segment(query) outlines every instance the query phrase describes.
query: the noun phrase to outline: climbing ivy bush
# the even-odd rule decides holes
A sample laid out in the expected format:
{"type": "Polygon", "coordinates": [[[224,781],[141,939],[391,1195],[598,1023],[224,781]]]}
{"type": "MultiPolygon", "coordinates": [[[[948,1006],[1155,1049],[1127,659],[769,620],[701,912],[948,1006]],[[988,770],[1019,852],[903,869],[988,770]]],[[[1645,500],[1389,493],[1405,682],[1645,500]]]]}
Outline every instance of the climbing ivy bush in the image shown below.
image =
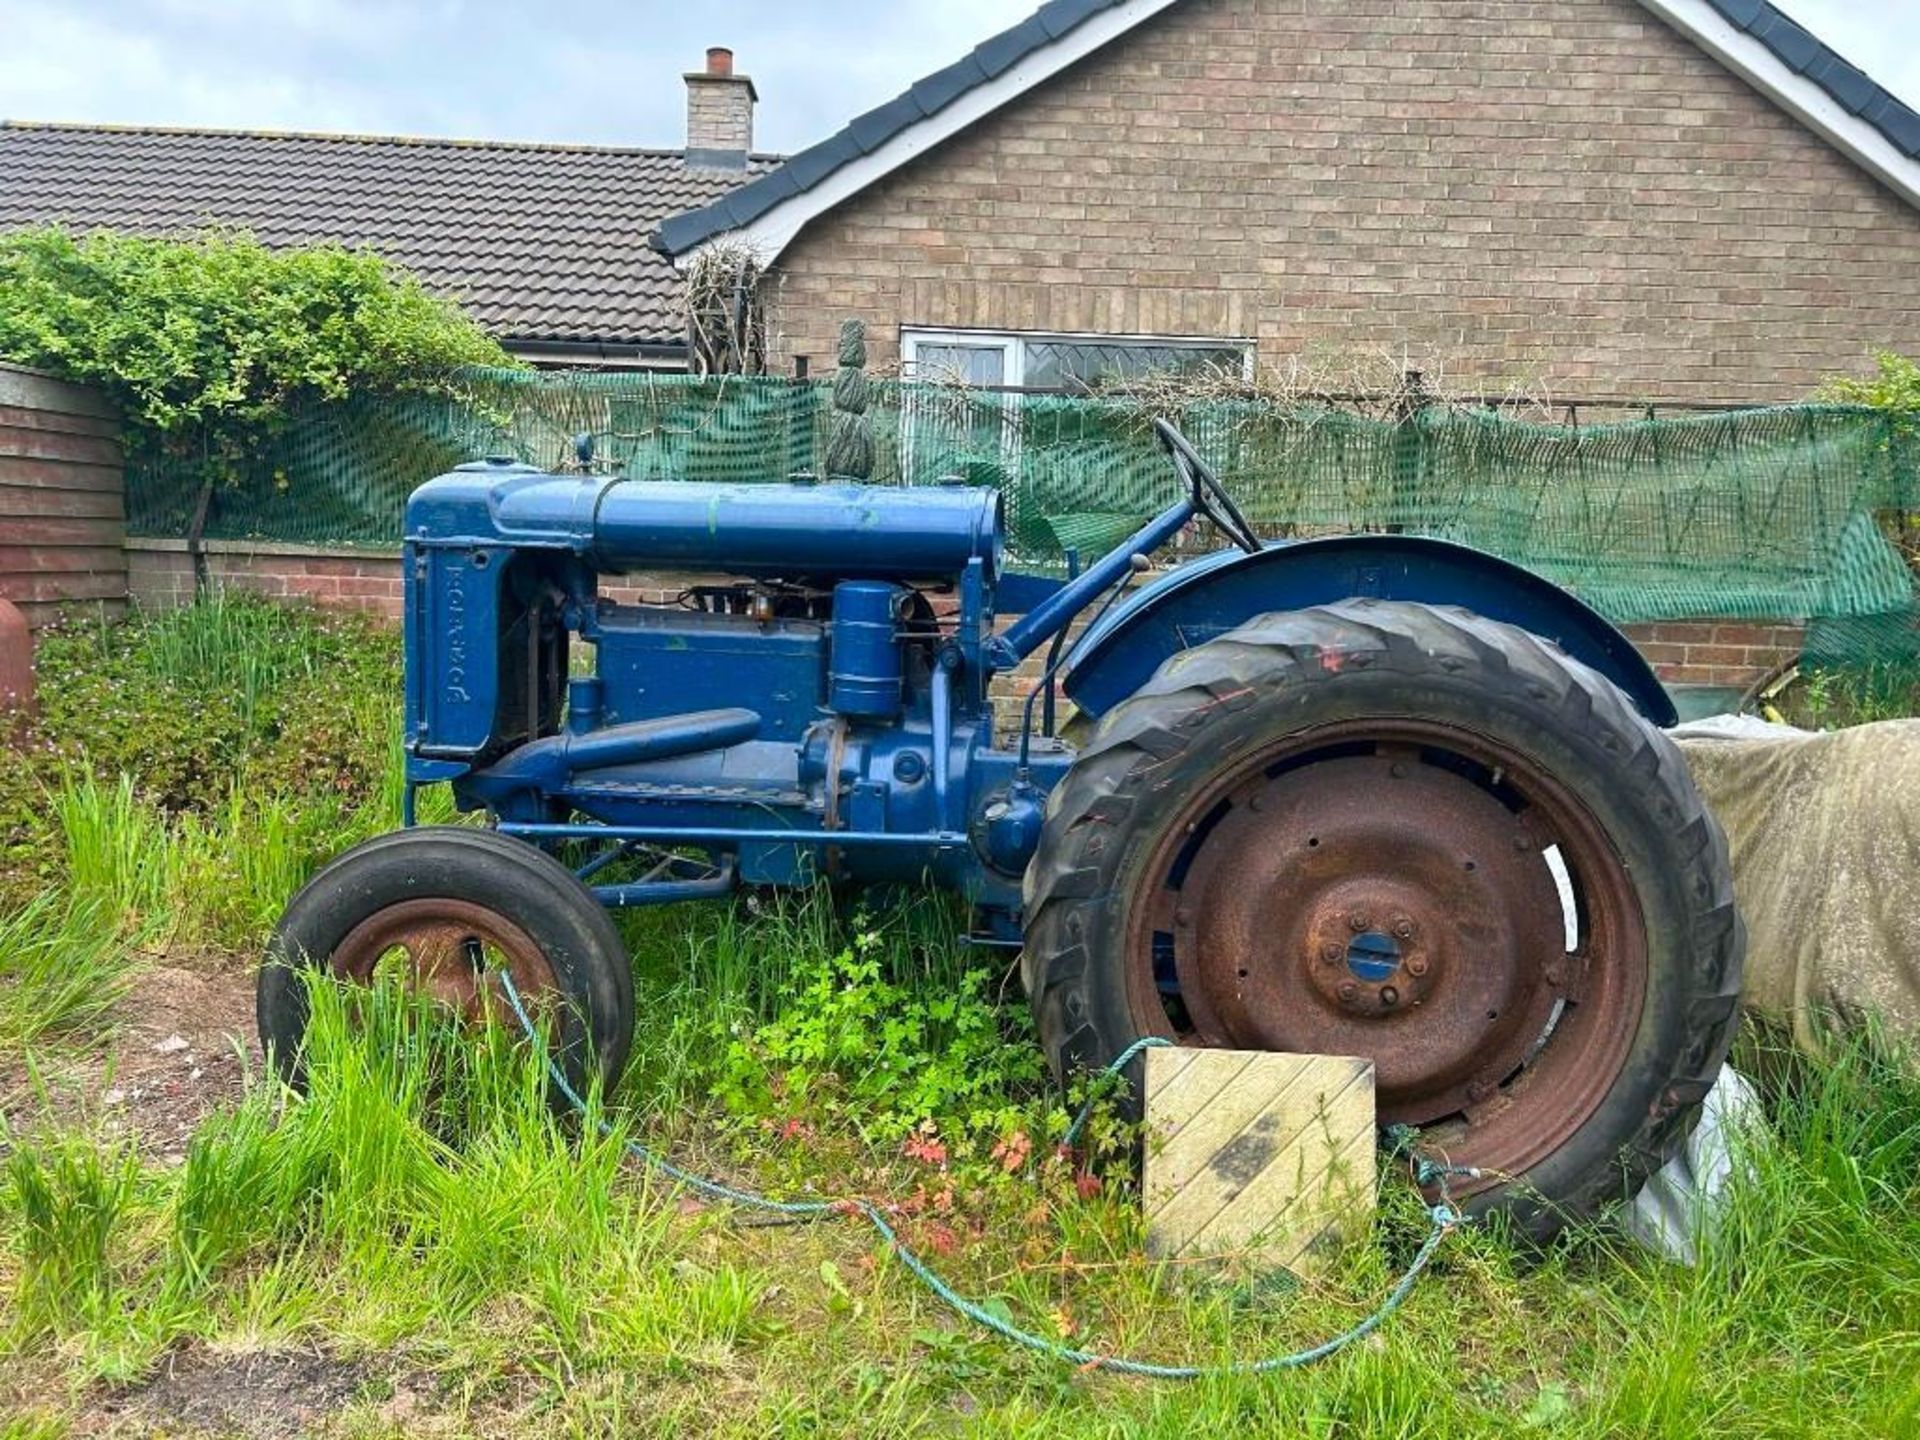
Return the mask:
{"type": "Polygon", "coordinates": [[[331,245],[271,250],[246,232],[213,230],[185,239],[160,239],[100,230],[82,235],[51,225],[0,236],[0,358],[97,386],[117,402],[131,423],[162,443],[192,437],[195,450],[239,454],[283,423],[292,407],[304,401],[345,398],[349,393],[447,391],[459,366],[514,363],[469,317],[372,252],[331,245]]]}

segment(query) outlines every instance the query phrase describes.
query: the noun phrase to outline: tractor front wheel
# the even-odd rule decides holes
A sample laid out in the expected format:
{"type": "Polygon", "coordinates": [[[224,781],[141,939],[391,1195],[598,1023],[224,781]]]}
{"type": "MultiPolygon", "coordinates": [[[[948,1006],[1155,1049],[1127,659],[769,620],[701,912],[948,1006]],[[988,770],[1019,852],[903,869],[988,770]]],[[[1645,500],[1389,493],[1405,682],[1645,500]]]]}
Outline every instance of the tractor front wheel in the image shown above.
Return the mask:
{"type": "Polygon", "coordinates": [[[623,944],[604,909],[574,875],[547,854],[509,836],[464,827],[425,827],[386,834],[346,852],[320,871],[290,903],[273,934],[257,988],[257,1021],[263,1046],[287,1084],[304,1089],[309,971],[320,970],[345,983],[367,985],[389,976],[472,1022],[517,1024],[494,977],[504,969],[532,1015],[553,1019],[554,1060],[580,1094],[595,1076],[610,1088],[624,1065],[634,1021],[632,976],[623,944]]]}
{"type": "Polygon", "coordinates": [[[1025,979],[1056,1074],[1095,1068],[1150,1033],[1191,1045],[1362,1056],[1374,1060],[1379,1123],[1417,1126],[1427,1147],[1487,1176],[1454,1189],[1476,1213],[1503,1211],[1539,1240],[1629,1193],[1683,1141],[1727,1051],[1736,1019],[1742,943],[1724,841],[1670,742],[1607,680],[1531,633],[1455,609],[1361,600],[1265,617],[1169,660],[1142,690],[1107,714],[1051,799],[1039,852],[1028,873],[1025,979]]]}

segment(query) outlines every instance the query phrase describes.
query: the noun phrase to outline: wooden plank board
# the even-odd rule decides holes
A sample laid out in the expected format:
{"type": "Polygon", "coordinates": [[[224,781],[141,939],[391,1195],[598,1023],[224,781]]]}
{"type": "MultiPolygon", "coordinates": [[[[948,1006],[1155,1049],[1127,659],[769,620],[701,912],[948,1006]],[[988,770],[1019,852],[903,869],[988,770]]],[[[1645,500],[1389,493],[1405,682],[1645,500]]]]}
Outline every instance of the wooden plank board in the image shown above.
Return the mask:
{"type": "Polygon", "coordinates": [[[0,456],[72,461],[80,463],[117,467],[124,461],[122,447],[116,439],[50,429],[0,425],[0,456]]]}
{"type": "MultiPolygon", "coordinates": [[[[0,544],[0,574],[126,573],[124,551],[109,539],[96,539],[93,544],[75,543],[28,545],[0,544]]],[[[12,539],[12,525],[6,523],[0,534],[12,539]]]]}
{"type": "Polygon", "coordinates": [[[1146,1057],[1146,1158],[1144,1192],[1150,1253],[1160,1257],[1205,1257],[1307,1269],[1348,1230],[1370,1220],[1375,1202],[1375,1123],[1372,1063],[1359,1058],[1182,1048],[1149,1050],[1146,1057]]]}
{"type": "Polygon", "coordinates": [[[58,379],[44,372],[7,363],[0,363],[0,404],[112,419],[116,417],[115,407],[98,391],[88,386],[58,379]]]}
{"type": "Polygon", "coordinates": [[[8,484],[0,481],[0,524],[9,524],[14,517],[31,517],[123,520],[124,516],[124,496],[117,490],[59,489],[47,486],[8,484]]]}
{"type": "Polygon", "coordinates": [[[0,574],[0,596],[20,603],[77,600],[104,600],[123,599],[128,592],[125,570],[114,570],[47,572],[28,574],[0,574]]]}
{"type": "MultiPolygon", "coordinates": [[[[111,547],[117,555],[122,551],[125,523],[116,517],[27,516],[0,511],[0,549],[31,547],[57,554],[61,547],[111,547]]],[[[29,565],[13,568],[39,568],[29,565]]]]}
{"type": "Polygon", "coordinates": [[[123,485],[123,470],[119,464],[105,465],[88,462],[67,461],[0,453],[0,483],[19,485],[41,485],[58,488],[119,491],[123,485]]]}
{"type": "Polygon", "coordinates": [[[90,414],[78,414],[14,405],[0,404],[0,427],[16,427],[94,436],[119,441],[122,431],[119,421],[90,414]]]}

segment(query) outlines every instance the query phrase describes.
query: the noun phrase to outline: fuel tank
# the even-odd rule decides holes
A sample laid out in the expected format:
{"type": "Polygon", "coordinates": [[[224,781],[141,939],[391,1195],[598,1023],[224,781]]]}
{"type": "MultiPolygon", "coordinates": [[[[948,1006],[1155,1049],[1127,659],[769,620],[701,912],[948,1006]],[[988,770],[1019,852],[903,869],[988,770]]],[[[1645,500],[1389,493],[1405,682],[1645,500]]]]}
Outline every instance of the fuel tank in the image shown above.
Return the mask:
{"type": "Polygon", "coordinates": [[[968,487],[901,488],[844,483],[716,483],[551,475],[511,462],[486,461],[460,467],[421,486],[408,503],[407,530],[410,539],[567,548],[606,572],[656,568],[770,577],[935,579],[957,575],[973,558],[983,560],[990,580],[998,574],[1003,541],[1002,507],[997,490],[968,487]]]}

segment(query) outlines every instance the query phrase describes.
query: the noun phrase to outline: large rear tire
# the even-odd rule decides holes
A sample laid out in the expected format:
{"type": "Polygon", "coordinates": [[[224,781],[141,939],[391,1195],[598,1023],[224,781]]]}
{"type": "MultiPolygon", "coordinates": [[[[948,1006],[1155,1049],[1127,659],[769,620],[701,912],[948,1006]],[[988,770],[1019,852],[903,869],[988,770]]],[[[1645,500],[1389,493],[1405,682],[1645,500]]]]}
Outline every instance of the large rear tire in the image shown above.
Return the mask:
{"type": "Polygon", "coordinates": [[[424,827],[381,836],[344,853],[319,872],[289,904],[271,939],[255,995],[261,1042],[286,1083],[304,1089],[309,971],[321,970],[346,983],[368,984],[391,970],[406,984],[475,1022],[518,1024],[498,992],[495,972],[505,968],[532,1014],[553,1017],[554,1058],[571,1085],[582,1094],[595,1078],[610,1089],[625,1063],[633,1029],[633,979],[623,943],[602,906],[572,873],[543,851],[497,832],[461,827],[424,827]]]}
{"type": "Polygon", "coordinates": [[[1264,617],[1169,660],[1141,691],[1110,711],[1051,798],[1039,850],[1027,876],[1024,977],[1057,1076],[1099,1067],[1147,1033],[1193,1044],[1372,1057],[1381,1124],[1408,1123],[1456,1163],[1487,1168],[1489,1178],[1454,1188],[1474,1213],[1503,1212],[1537,1240],[1628,1195],[1685,1140],[1736,1028],[1742,945],[1725,843],[1672,744],[1606,679],[1529,632],[1456,609],[1360,600],[1264,617]]]}

